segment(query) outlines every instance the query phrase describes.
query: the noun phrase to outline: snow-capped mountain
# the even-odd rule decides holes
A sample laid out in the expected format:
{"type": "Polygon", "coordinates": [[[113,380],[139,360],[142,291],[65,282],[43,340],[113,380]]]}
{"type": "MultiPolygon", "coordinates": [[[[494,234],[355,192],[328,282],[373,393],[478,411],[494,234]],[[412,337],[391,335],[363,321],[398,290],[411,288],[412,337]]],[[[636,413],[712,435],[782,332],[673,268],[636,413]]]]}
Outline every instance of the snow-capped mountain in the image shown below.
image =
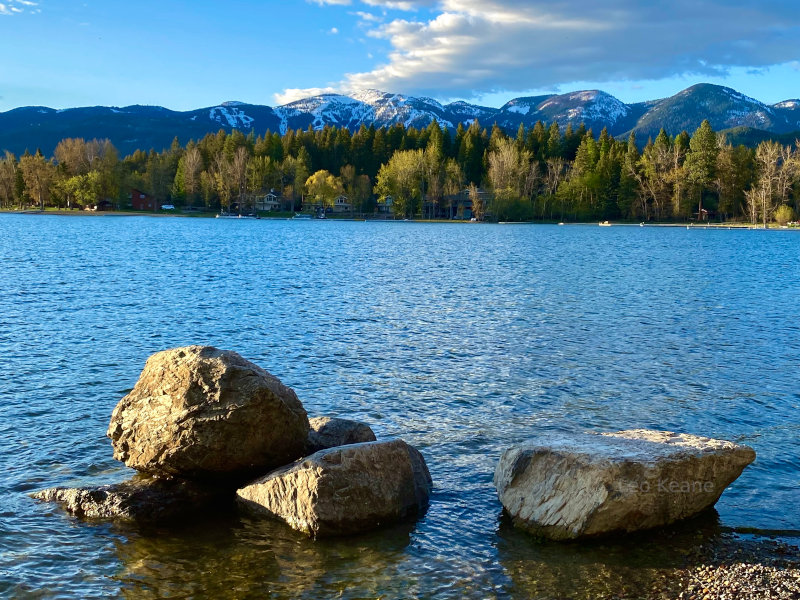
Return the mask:
{"type": "Polygon", "coordinates": [[[504,126],[517,125],[521,122],[528,124],[540,120],[546,123],[557,122],[562,128],[570,124],[578,127],[581,123],[597,132],[606,126],[613,134],[631,128],[640,114],[639,105],[627,105],[608,93],[598,90],[586,90],[564,94],[513,99],[501,108],[498,123],[504,126]]]}
{"type": "Polygon", "coordinates": [[[662,127],[672,134],[685,130],[691,132],[707,117],[716,131],[743,127],[759,130],[765,135],[800,131],[800,100],[790,99],[770,106],[722,85],[697,84],[669,98],[640,103],[628,104],[601,90],[577,91],[565,94],[515,98],[499,108],[484,107],[461,101],[444,104],[431,98],[388,93],[376,90],[363,90],[345,94],[322,94],[275,107],[237,102],[225,102],[216,106],[181,112],[150,106],[90,107],[59,110],[43,107],[24,107],[0,113],[0,149],[18,153],[39,148],[46,154],[51,154],[57,142],[66,137],[110,138],[123,155],[138,149],[165,148],[177,137],[182,144],[222,129],[262,134],[268,131],[284,133],[290,129],[321,129],[327,126],[346,127],[355,132],[361,125],[380,127],[402,124],[406,127],[425,128],[435,119],[441,126],[452,129],[478,120],[483,127],[490,128],[494,122],[513,135],[521,123],[530,128],[539,120],[547,124],[557,122],[561,127],[585,125],[597,133],[605,126],[613,136],[623,136],[634,130],[641,141],[657,134],[662,127]]]}
{"type": "MultiPolygon", "coordinates": [[[[445,127],[455,127],[446,110],[439,101],[424,97],[412,97],[399,94],[391,94],[375,90],[361,90],[348,95],[334,94],[324,94],[302,99],[276,108],[275,112],[281,120],[280,130],[282,134],[289,128],[300,128],[304,129],[310,125],[313,129],[320,129],[327,125],[346,127],[352,130],[358,129],[362,124],[383,127],[401,123],[406,127],[425,127],[435,120],[445,127]]],[[[470,108],[481,108],[462,103],[470,122],[476,118],[476,111],[470,108]]]]}
{"type": "Polygon", "coordinates": [[[224,126],[239,129],[249,129],[254,122],[254,118],[249,116],[245,113],[243,108],[246,104],[235,101],[230,101],[216,107],[212,107],[209,111],[209,119],[217,122],[224,126]]]}
{"type": "Polygon", "coordinates": [[[789,131],[793,131],[800,130],[800,100],[796,99],[790,99],[772,105],[773,109],[783,115],[788,124],[787,126],[789,131]]]}
{"type": "Polygon", "coordinates": [[[790,101],[770,106],[727,87],[707,84],[698,84],[680,92],[676,95],[658,102],[639,119],[636,125],[637,132],[646,135],[656,135],[662,127],[671,132],[690,131],[697,127],[698,119],[707,118],[715,130],[722,130],[735,127],[748,127],[778,133],[783,133],[798,128],[798,122],[792,123],[790,117],[791,110],[790,101]]]}

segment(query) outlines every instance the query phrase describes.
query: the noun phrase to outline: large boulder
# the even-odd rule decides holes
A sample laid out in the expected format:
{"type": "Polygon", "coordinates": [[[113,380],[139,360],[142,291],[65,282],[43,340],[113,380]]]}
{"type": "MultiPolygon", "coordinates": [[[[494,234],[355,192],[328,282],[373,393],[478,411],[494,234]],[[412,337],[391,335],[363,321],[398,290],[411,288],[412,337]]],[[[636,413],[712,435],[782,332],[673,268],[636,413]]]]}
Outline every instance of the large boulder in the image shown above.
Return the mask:
{"type": "Polygon", "coordinates": [[[200,480],[228,480],[241,482],[303,456],[309,428],[306,412],[294,392],[269,373],[233,352],[206,346],[190,346],[156,353],[149,358],[133,390],[119,402],[113,412],[107,434],[112,440],[115,458],[140,471],[159,476],[177,476],[200,480]]]}
{"type": "Polygon", "coordinates": [[[43,501],[58,503],[68,512],[78,517],[89,519],[107,519],[131,521],[141,524],[156,524],[171,522],[200,513],[206,514],[233,503],[233,493],[229,490],[203,486],[191,482],[173,479],[167,480],[138,475],[132,479],[121,483],[97,487],[81,488],[52,488],[31,494],[33,498],[43,501]]]}
{"type": "Polygon", "coordinates": [[[307,453],[311,454],[320,450],[346,445],[367,442],[376,441],[376,436],[370,427],[362,422],[346,419],[326,417],[316,417],[309,420],[310,427],[307,444],[307,453]]]}
{"type": "Polygon", "coordinates": [[[516,526],[542,537],[559,540],[592,537],[622,531],[627,532],[662,526],[694,515],[714,505],[724,490],[756,457],[751,448],[730,442],[691,435],[649,430],[629,430],[602,434],[544,434],[504,452],[496,469],[494,479],[500,501],[516,526]]]}
{"type": "Polygon", "coordinates": [[[283,520],[293,528],[313,537],[355,534],[414,515],[421,514],[427,506],[432,485],[431,478],[423,457],[416,449],[401,440],[383,442],[372,442],[343,446],[320,451],[294,464],[272,472],[237,491],[241,503],[248,508],[283,520]]]}

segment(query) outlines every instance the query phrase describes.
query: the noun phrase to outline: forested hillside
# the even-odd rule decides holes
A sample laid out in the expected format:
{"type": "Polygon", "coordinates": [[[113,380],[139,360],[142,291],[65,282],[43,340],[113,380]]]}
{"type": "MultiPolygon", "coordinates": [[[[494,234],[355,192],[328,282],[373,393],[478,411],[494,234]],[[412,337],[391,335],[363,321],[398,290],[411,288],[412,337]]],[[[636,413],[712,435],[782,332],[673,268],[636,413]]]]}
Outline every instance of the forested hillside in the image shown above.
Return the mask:
{"type": "Polygon", "coordinates": [[[766,140],[753,149],[728,143],[705,122],[691,134],[684,132],[672,137],[663,130],[640,151],[634,134],[620,142],[607,133],[537,122],[530,128],[521,123],[515,136],[508,136],[497,124],[489,131],[476,121],[451,132],[434,121],[423,130],[398,124],[379,128],[362,126],[353,134],[347,127],[268,132],[262,136],[222,130],[182,146],[176,141],[162,152],[139,150],[121,159],[109,140],[64,139],[50,156],[26,153],[19,158],[8,152],[0,162],[0,202],[4,208],[35,206],[73,207],[91,205],[107,199],[118,208],[129,206],[130,189],[141,190],[163,203],[212,209],[255,208],[257,200],[273,189],[285,210],[331,206],[337,196],[346,194],[353,213],[370,215],[389,198],[394,216],[437,218],[472,217],[489,220],[589,221],[603,219],[670,221],[739,219],[751,222],[788,221],[794,218],[800,195],[800,152],[792,146],[766,140]]]}

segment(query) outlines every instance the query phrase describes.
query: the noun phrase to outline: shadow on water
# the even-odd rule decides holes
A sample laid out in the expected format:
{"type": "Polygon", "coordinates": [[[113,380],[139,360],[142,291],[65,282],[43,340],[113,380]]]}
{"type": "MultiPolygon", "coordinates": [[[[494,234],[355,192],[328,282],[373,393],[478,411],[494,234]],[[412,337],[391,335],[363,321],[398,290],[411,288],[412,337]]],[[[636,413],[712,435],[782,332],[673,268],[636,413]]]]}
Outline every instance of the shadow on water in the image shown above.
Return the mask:
{"type": "Polygon", "coordinates": [[[411,522],[360,536],[314,541],[290,529],[283,523],[263,518],[231,515],[211,521],[171,528],[129,529],[115,545],[121,567],[116,576],[123,597],[133,599],[176,597],[250,597],[295,598],[376,597],[394,589],[392,595],[413,589],[413,582],[404,581],[402,564],[415,525],[411,522]]]}
{"type": "Polygon", "coordinates": [[[509,595],[514,598],[563,598],[592,600],[598,598],[640,598],[649,596],[655,590],[668,593],[668,597],[676,597],[678,592],[675,571],[684,567],[692,560],[693,550],[699,545],[712,543],[722,534],[718,513],[712,509],[689,521],[653,531],[582,542],[553,542],[542,540],[515,528],[505,514],[501,515],[497,543],[498,558],[510,580],[509,595]]]}

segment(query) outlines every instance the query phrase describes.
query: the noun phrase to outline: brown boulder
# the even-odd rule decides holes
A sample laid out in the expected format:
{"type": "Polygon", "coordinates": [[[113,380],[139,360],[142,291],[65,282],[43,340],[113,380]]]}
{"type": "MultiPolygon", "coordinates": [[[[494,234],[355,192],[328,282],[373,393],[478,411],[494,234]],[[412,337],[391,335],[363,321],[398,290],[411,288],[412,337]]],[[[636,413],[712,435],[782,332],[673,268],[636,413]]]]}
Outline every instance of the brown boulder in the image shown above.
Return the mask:
{"type": "Polygon", "coordinates": [[[262,512],[283,520],[293,528],[313,537],[356,534],[423,512],[428,503],[432,485],[431,479],[423,457],[416,449],[401,440],[384,442],[372,442],[343,446],[320,451],[292,465],[276,470],[237,491],[241,503],[256,512],[262,512]]]}
{"type": "Polygon", "coordinates": [[[303,454],[309,427],[306,412],[294,392],[269,373],[233,352],[206,346],[191,346],[157,352],[149,358],[133,390],[119,402],[113,412],[107,434],[112,440],[114,458],[137,470],[158,476],[177,476],[200,480],[223,480],[242,481],[294,460],[303,454]]]}
{"type": "Polygon", "coordinates": [[[307,444],[307,453],[313,453],[325,449],[346,445],[367,442],[376,441],[376,436],[369,426],[357,421],[345,419],[326,417],[317,417],[309,420],[310,427],[307,444]]]}

